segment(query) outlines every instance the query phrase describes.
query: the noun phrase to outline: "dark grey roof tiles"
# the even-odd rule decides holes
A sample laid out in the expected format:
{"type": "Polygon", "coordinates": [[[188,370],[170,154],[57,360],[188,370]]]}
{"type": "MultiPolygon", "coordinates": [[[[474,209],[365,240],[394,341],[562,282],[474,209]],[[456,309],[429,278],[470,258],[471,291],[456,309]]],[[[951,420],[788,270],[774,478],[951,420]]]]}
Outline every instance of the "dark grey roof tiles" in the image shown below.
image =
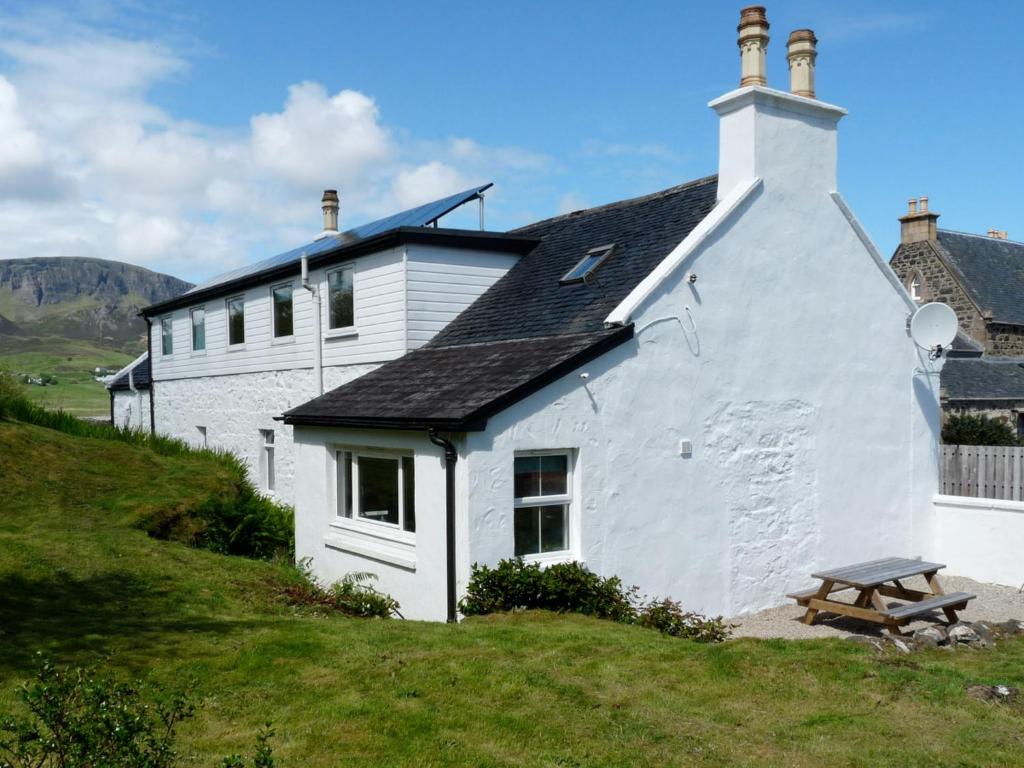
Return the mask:
{"type": "Polygon", "coordinates": [[[942,369],[940,381],[945,396],[951,401],[966,400],[992,400],[1011,399],[1024,400],[1024,358],[958,358],[946,360],[942,369]]]}
{"type": "MultiPolygon", "coordinates": [[[[130,369],[133,375],[133,382],[136,389],[149,389],[151,381],[151,372],[150,361],[148,353],[130,369]]],[[[108,389],[112,391],[129,389],[129,370],[125,370],[121,375],[108,385],[108,389]]]]}
{"type": "Polygon", "coordinates": [[[975,302],[982,310],[991,312],[993,322],[1024,325],[1024,243],[984,236],[939,230],[937,244],[941,255],[959,271],[965,288],[975,302]]]}

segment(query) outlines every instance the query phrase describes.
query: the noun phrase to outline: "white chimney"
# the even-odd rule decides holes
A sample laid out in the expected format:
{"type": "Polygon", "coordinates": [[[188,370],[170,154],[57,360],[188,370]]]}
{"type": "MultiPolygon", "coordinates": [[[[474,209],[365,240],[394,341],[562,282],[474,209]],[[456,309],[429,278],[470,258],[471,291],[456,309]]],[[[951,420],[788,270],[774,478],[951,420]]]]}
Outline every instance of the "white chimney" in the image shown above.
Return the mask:
{"type": "Polygon", "coordinates": [[[321,239],[325,237],[338,234],[339,216],[340,203],[337,191],[333,189],[328,189],[324,191],[321,203],[323,216],[323,231],[318,235],[316,239],[321,239]]]}
{"type": "MultiPolygon", "coordinates": [[[[721,200],[736,186],[748,184],[756,178],[762,179],[766,188],[786,186],[796,191],[820,190],[828,193],[837,190],[837,123],[847,112],[843,109],[805,96],[769,88],[764,84],[764,70],[759,57],[766,47],[768,23],[763,7],[743,8],[739,26],[742,63],[741,87],[714,100],[709,105],[720,116],[720,131],[718,196],[721,200]]],[[[800,57],[815,52],[807,47],[814,35],[810,32],[810,38],[803,34],[798,36],[800,57]]],[[[803,90],[813,92],[813,77],[809,80],[798,79],[798,84],[807,85],[803,90]]]]}

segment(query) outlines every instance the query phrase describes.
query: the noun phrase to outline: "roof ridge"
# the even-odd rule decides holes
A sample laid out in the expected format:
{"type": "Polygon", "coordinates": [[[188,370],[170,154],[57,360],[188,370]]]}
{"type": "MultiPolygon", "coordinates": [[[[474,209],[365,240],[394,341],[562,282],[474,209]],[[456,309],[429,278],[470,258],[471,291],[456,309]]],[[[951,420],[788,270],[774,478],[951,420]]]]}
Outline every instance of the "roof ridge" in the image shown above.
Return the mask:
{"type": "Polygon", "coordinates": [[[982,239],[982,240],[1001,243],[1005,243],[1024,246],[1024,241],[1020,241],[1008,238],[1004,239],[1000,238],[995,238],[985,235],[942,228],[938,228],[937,231],[943,233],[958,235],[982,239]]]}
{"type": "Polygon", "coordinates": [[[717,180],[719,174],[715,173],[658,191],[648,194],[582,209],[536,221],[515,229],[508,230],[508,234],[526,231],[538,226],[578,216],[601,212],[620,207],[624,207],[644,202],[680,192],[717,180]]]}

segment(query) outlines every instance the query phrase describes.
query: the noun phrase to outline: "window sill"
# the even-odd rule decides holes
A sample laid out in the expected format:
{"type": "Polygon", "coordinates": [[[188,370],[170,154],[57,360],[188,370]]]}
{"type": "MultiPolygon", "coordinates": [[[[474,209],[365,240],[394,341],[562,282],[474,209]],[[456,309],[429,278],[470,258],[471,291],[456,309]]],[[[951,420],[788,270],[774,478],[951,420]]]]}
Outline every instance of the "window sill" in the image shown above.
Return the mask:
{"type": "Polygon", "coordinates": [[[230,344],[226,347],[228,352],[236,352],[245,351],[246,348],[245,343],[240,343],[236,344],[230,344]]]}
{"type": "Polygon", "coordinates": [[[337,339],[354,338],[358,337],[358,332],[356,328],[351,327],[349,328],[344,328],[329,330],[323,335],[325,340],[337,339]]]}
{"type": "Polygon", "coordinates": [[[331,523],[330,527],[324,538],[324,542],[327,547],[391,564],[410,570],[416,570],[416,558],[414,534],[398,531],[372,529],[358,523],[341,519],[331,523]]]}
{"type": "Polygon", "coordinates": [[[577,557],[573,551],[569,550],[552,552],[522,556],[523,561],[530,564],[537,563],[543,568],[551,565],[575,562],[584,564],[582,558],[577,557]]]}
{"type": "Polygon", "coordinates": [[[189,353],[191,357],[206,357],[206,350],[193,350],[189,353]]]}
{"type": "Polygon", "coordinates": [[[272,345],[278,345],[289,344],[294,343],[294,335],[288,335],[290,336],[273,337],[271,341],[272,345]]]}

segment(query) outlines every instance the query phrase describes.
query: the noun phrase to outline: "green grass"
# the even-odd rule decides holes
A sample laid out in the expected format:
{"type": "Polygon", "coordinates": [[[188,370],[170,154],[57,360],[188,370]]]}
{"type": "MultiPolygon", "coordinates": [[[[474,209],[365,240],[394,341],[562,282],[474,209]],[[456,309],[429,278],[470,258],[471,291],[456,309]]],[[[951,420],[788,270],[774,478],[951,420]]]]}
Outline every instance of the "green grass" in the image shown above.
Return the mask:
{"type": "Polygon", "coordinates": [[[39,338],[0,336],[0,369],[37,376],[44,374],[56,375],[59,383],[51,386],[26,386],[25,393],[32,401],[51,409],[61,409],[78,416],[109,416],[109,397],[104,385],[94,380],[95,367],[121,368],[135,357],[122,351],[108,349],[90,342],[53,337],[39,338]]]}
{"type": "Polygon", "coordinates": [[[196,503],[231,482],[227,468],[207,455],[162,455],[130,443],[72,436],[40,427],[0,422],[0,712],[13,706],[15,686],[30,676],[32,656],[39,649],[61,663],[88,663],[111,651],[109,666],[125,677],[144,675],[171,687],[193,680],[203,708],[181,732],[183,746],[206,766],[225,753],[249,749],[259,725],[271,719],[277,731],[276,752],[282,766],[486,766],[861,765],[866,766],[1011,765],[1024,763],[1024,709],[1019,705],[990,705],[964,697],[969,681],[1024,686],[1024,641],[1005,641],[992,651],[935,651],[908,657],[878,657],[842,641],[735,641],[715,646],[698,645],[637,627],[580,617],[532,613],[475,618],[456,625],[311,616],[286,606],[275,595],[286,573],[274,564],[224,556],[149,538],[133,524],[156,509],[196,503]]]}

